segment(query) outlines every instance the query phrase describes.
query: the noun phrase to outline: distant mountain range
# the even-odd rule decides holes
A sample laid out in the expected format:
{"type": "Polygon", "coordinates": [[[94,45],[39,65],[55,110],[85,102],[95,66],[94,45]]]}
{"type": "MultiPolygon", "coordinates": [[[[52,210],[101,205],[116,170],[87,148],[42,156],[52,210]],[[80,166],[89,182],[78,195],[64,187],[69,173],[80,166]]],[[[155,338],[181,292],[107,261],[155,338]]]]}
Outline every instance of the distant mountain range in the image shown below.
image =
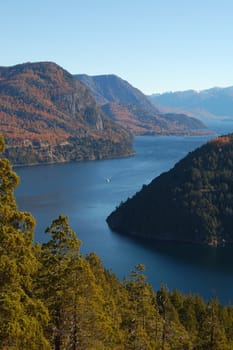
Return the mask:
{"type": "Polygon", "coordinates": [[[190,115],[194,115],[199,118],[203,119],[214,118],[233,118],[233,87],[229,87],[225,88],[213,88],[205,90],[199,91],[191,90],[174,92],[170,92],[159,94],[153,94],[148,97],[152,103],[159,107],[159,108],[165,112],[172,110],[173,111],[188,113],[190,115]]]}
{"type": "Polygon", "coordinates": [[[144,185],[140,191],[123,203],[110,214],[107,221],[112,230],[135,237],[151,239],[208,244],[215,246],[233,242],[233,133],[212,140],[190,153],[176,164],[173,168],[157,177],[148,185],[144,185]]]}
{"type": "Polygon", "coordinates": [[[90,91],[85,85],[69,73],[54,63],[48,62],[27,63],[9,67],[0,67],[0,133],[4,136],[6,143],[6,154],[14,164],[27,164],[72,161],[88,159],[97,159],[123,156],[133,154],[132,143],[132,135],[126,130],[110,120],[98,106],[90,91]]]}
{"type": "Polygon", "coordinates": [[[109,115],[117,124],[126,128],[136,135],[155,134],[188,134],[197,133],[204,129],[205,125],[198,119],[189,117],[183,113],[163,113],[155,106],[150,102],[147,96],[124,80],[115,75],[110,75],[90,76],[83,74],[75,76],[81,81],[90,89],[97,102],[105,113],[109,115]]]}

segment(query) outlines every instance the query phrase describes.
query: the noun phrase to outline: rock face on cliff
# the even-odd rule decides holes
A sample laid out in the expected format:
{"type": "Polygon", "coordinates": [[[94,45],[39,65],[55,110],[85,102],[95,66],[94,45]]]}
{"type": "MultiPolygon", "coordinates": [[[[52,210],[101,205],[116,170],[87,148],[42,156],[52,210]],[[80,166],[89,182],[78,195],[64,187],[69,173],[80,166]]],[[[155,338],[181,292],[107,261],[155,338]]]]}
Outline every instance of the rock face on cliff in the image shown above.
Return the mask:
{"type": "Polygon", "coordinates": [[[144,185],[141,191],[121,205],[106,219],[112,230],[132,236],[160,240],[166,240],[187,242],[216,245],[229,243],[233,243],[233,133],[212,140],[203,146],[190,153],[175,165],[174,168],[156,178],[148,185],[144,185]]]}
{"type": "Polygon", "coordinates": [[[53,162],[76,161],[87,159],[97,159],[122,156],[133,154],[131,134],[111,121],[99,107],[87,87],[66,71],[54,63],[48,62],[39,63],[27,63],[9,67],[0,67],[0,132],[6,140],[6,154],[14,164],[43,163],[53,162]]]}
{"type": "Polygon", "coordinates": [[[108,114],[111,118],[121,126],[125,127],[130,130],[134,135],[154,134],[158,135],[171,134],[191,134],[201,132],[205,129],[205,125],[197,119],[184,114],[168,113],[170,114],[161,113],[159,109],[154,106],[144,94],[124,80],[115,75],[110,75],[90,76],[84,74],[75,76],[81,81],[92,91],[97,103],[101,106],[102,110],[108,114]]]}

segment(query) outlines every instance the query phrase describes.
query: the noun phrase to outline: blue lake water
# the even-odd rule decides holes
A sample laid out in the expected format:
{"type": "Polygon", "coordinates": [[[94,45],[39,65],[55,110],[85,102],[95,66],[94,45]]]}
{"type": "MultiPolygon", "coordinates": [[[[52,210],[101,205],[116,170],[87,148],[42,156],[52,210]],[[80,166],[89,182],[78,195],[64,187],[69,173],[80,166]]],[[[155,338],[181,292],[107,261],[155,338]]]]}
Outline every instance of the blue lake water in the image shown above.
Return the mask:
{"type": "MultiPolygon", "coordinates": [[[[68,216],[72,228],[83,242],[82,247],[83,254],[94,251],[101,257],[104,266],[123,278],[139,263],[145,264],[149,282],[157,289],[163,281],[169,289],[177,288],[183,292],[199,293],[205,298],[210,298],[217,295],[224,304],[233,301],[233,247],[216,248],[170,243],[152,243],[136,240],[111,232],[106,223],[105,219],[118,204],[141,189],[142,185],[148,183],[162,172],[169,169],[190,151],[203,144],[210,136],[177,137],[173,136],[165,136],[161,137],[135,137],[136,156],[127,158],[98,161],[16,168],[16,172],[20,175],[21,180],[20,185],[15,192],[19,208],[31,212],[37,221],[35,240],[41,242],[47,241],[47,237],[44,231],[59,214],[64,214],[68,216]],[[109,183],[106,179],[110,179],[109,183]]],[[[211,127],[219,134],[233,132],[233,121],[212,123],[211,127]]]]}

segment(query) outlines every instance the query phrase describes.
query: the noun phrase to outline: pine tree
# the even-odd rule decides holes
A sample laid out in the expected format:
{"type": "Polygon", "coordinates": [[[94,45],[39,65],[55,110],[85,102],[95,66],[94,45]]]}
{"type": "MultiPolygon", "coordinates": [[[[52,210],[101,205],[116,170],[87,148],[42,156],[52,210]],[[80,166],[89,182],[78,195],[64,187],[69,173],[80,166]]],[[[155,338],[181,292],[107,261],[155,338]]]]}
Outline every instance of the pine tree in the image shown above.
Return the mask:
{"type": "Polygon", "coordinates": [[[129,305],[128,318],[125,320],[128,331],[127,344],[127,349],[145,349],[151,350],[156,349],[161,328],[161,317],[160,317],[156,306],[155,295],[151,287],[146,281],[144,273],[145,268],[143,264],[138,264],[130,274],[128,279],[124,282],[129,296],[129,305]]]}
{"type": "MultiPolygon", "coordinates": [[[[126,299],[126,295],[125,290],[122,285],[113,274],[112,274],[104,268],[100,259],[94,252],[86,255],[86,260],[90,267],[94,277],[95,288],[94,288],[89,296],[89,300],[93,301],[93,309],[92,322],[90,319],[95,334],[93,334],[95,338],[100,340],[103,344],[105,348],[118,349],[121,342],[123,343],[124,334],[121,329],[122,315],[121,317],[122,305],[126,299]]],[[[91,278],[89,276],[90,281],[91,283],[91,278]]]]}
{"type": "MultiPolygon", "coordinates": [[[[0,161],[0,348],[9,349],[32,349],[51,349],[43,333],[43,326],[48,322],[48,312],[40,300],[37,300],[33,297],[32,284],[33,277],[37,271],[38,267],[38,262],[35,256],[33,246],[33,237],[35,222],[32,216],[28,213],[20,212],[17,207],[14,195],[14,190],[19,182],[19,178],[13,171],[10,163],[6,158],[1,158],[0,161]]],[[[2,137],[0,137],[0,152],[4,151],[4,142],[2,137]]]]}
{"type": "Polygon", "coordinates": [[[53,220],[51,226],[47,228],[46,233],[52,237],[48,242],[43,244],[41,248],[37,253],[41,264],[36,283],[38,296],[42,298],[48,308],[51,318],[47,333],[52,345],[55,350],[68,349],[78,349],[77,344],[77,334],[76,329],[77,325],[76,316],[77,296],[75,286],[78,280],[77,276],[80,259],[80,241],[70,227],[66,216],[60,215],[57,219],[53,220]]]}
{"type": "Polygon", "coordinates": [[[56,350],[87,350],[91,349],[100,350],[105,348],[120,349],[118,346],[121,341],[121,333],[119,329],[119,324],[114,323],[107,305],[111,304],[115,308],[114,301],[110,300],[110,296],[106,291],[110,288],[107,281],[105,271],[99,258],[93,253],[89,254],[85,260],[80,253],[80,242],[75,234],[70,228],[67,217],[61,215],[58,219],[54,220],[46,232],[51,235],[51,239],[38,250],[38,254],[41,265],[36,283],[38,296],[42,298],[49,309],[51,320],[47,332],[49,338],[53,348],[56,350]]]}
{"type": "Polygon", "coordinates": [[[191,349],[191,339],[188,333],[180,322],[178,313],[171,301],[172,298],[174,303],[174,295],[170,295],[168,291],[166,285],[162,284],[156,295],[157,299],[158,309],[163,321],[162,334],[161,340],[160,342],[161,350],[170,349],[191,349]]]}
{"type": "Polygon", "coordinates": [[[229,344],[231,344],[232,349],[233,347],[233,309],[232,305],[228,305],[224,307],[221,314],[222,323],[225,330],[225,333],[229,344]]]}
{"type": "Polygon", "coordinates": [[[206,304],[205,317],[203,321],[202,327],[202,331],[200,333],[200,349],[204,348],[210,350],[224,350],[229,349],[226,336],[225,331],[222,325],[219,317],[220,313],[220,309],[221,307],[217,298],[213,299],[206,304]]]}

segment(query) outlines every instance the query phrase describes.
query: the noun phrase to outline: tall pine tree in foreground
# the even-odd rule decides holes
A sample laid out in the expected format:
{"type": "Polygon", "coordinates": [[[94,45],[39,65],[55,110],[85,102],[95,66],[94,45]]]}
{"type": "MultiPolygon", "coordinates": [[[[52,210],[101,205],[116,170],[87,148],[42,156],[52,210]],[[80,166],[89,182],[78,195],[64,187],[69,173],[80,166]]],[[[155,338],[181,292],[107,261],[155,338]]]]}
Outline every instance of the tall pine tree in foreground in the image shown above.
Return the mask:
{"type": "MultiPolygon", "coordinates": [[[[28,350],[39,349],[46,350],[51,348],[43,333],[43,327],[48,321],[48,312],[40,300],[33,297],[32,284],[32,280],[38,269],[38,262],[34,254],[33,241],[33,235],[35,223],[33,217],[28,213],[19,211],[16,204],[14,196],[14,190],[18,184],[19,180],[7,159],[1,157],[0,162],[0,349],[20,350],[18,349],[28,350]]],[[[2,137],[0,137],[0,152],[4,151],[4,142],[2,137]]]]}
{"type": "Polygon", "coordinates": [[[76,311],[77,305],[77,276],[79,268],[80,258],[80,242],[75,234],[70,227],[66,216],[60,215],[57,219],[53,220],[52,224],[47,228],[46,233],[50,235],[50,239],[47,243],[43,244],[40,250],[38,248],[38,256],[41,264],[36,283],[38,296],[42,297],[49,311],[51,317],[47,333],[47,335],[52,345],[54,350],[69,349],[78,349],[77,315],[76,311]]]}
{"type": "MultiPolygon", "coordinates": [[[[37,252],[41,265],[35,283],[37,296],[43,299],[49,311],[51,319],[47,328],[46,334],[51,343],[52,349],[59,350],[81,350],[124,349],[115,344],[123,343],[123,338],[119,329],[120,322],[119,317],[111,314],[116,308],[115,304],[107,290],[111,289],[108,284],[107,277],[104,269],[99,258],[93,253],[88,255],[86,259],[80,254],[80,242],[76,235],[71,229],[66,216],[62,215],[55,219],[45,233],[50,235],[49,241],[38,248],[37,252]],[[111,304],[111,310],[107,308],[111,304]]],[[[119,289],[120,284],[118,280],[117,284],[119,289]]]]}

